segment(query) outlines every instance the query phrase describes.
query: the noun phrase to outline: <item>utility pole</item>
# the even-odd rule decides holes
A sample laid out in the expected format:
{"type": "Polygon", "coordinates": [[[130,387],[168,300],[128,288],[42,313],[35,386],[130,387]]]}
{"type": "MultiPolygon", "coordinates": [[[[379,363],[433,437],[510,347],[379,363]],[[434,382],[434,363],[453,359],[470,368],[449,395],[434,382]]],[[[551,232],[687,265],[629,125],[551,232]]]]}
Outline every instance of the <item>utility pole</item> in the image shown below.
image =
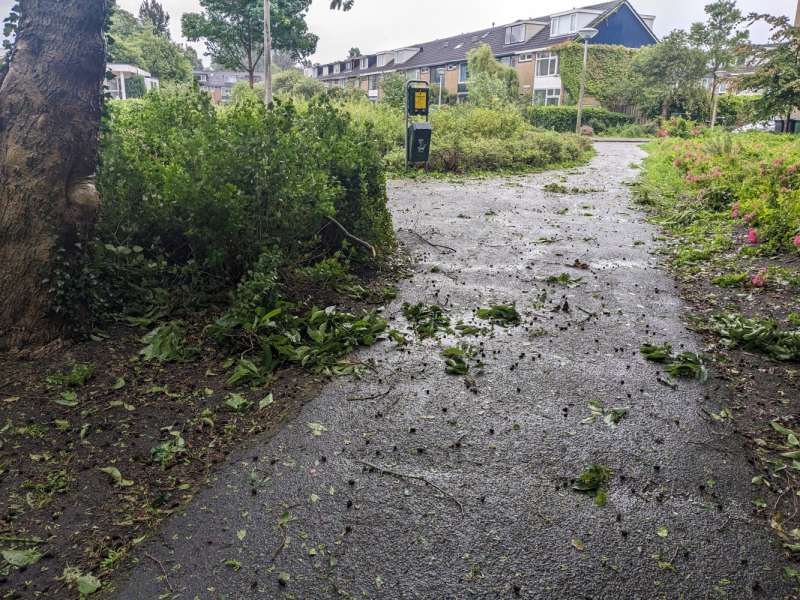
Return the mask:
{"type": "Polygon", "coordinates": [[[265,102],[267,106],[273,101],[271,69],[271,27],[270,0],[264,0],[264,53],[265,75],[265,102]]]}

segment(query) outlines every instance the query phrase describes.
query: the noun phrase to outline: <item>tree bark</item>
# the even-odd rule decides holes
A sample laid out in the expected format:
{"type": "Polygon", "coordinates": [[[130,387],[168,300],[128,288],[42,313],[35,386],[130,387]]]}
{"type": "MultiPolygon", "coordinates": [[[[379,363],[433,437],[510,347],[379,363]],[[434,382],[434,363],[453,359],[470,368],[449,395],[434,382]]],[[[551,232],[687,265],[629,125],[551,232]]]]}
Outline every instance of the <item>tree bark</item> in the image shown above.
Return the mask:
{"type": "Polygon", "coordinates": [[[75,330],[87,315],[86,295],[71,282],[84,259],[85,245],[95,225],[100,204],[93,178],[97,161],[107,50],[103,30],[109,8],[109,0],[21,0],[21,18],[11,59],[0,85],[0,350],[31,356],[58,341],[70,330],[75,330]]]}
{"type": "Polygon", "coordinates": [[[667,117],[667,109],[668,105],[666,100],[663,100],[662,103],[662,116],[661,114],[662,123],[666,121],[667,117]]]}
{"type": "Polygon", "coordinates": [[[267,106],[273,101],[272,78],[271,51],[271,12],[270,0],[264,0],[264,49],[265,71],[265,102],[267,106]]]}

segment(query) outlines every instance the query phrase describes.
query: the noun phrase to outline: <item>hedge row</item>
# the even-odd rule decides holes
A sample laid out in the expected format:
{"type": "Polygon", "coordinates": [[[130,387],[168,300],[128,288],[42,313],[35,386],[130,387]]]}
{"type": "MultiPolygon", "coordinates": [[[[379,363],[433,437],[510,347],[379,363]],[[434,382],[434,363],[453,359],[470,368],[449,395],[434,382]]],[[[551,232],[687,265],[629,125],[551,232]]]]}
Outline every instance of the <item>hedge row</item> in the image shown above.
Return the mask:
{"type": "MultiPolygon", "coordinates": [[[[538,106],[528,107],[527,117],[530,124],[535,127],[560,132],[575,132],[578,108],[573,106],[538,106]]],[[[602,123],[605,129],[628,125],[635,123],[635,117],[609,111],[601,108],[591,107],[584,107],[582,119],[584,123],[593,120],[602,123]]]]}

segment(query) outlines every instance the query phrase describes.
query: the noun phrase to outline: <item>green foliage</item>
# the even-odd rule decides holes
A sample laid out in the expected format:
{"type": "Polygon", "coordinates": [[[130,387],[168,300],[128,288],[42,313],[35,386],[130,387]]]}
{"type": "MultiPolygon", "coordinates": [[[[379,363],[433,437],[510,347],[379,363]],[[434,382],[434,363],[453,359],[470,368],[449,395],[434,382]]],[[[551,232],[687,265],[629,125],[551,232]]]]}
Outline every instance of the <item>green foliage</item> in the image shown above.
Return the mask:
{"type": "Polygon", "coordinates": [[[771,26],[770,45],[748,45],[745,50],[739,50],[749,56],[749,64],[754,67],[754,71],[734,80],[733,87],[738,90],[748,90],[763,94],[749,103],[750,115],[760,119],[770,119],[776,116],[787,117],[800,103],[800,89],[797,84],[800,79],[800,62],[797,57],[800,52],[800,23],[793,26],[787,17],[775,17],[768,15],[755,16],[751,14],[750,23],[762,21],[771,26]]]}
{"type": "Polygon", "coordinates": [[[333,289],[342,284],[347,283],[353,280],[354,276],[350,274],[350,258],[353,254],[353,250],[348,251],[349,244],[345,241],[343,244],[343,251],[338,251],[332,256],[322,260],[311,266],[297,269],[297,274],[307,279],[309,282],[318,286],[328,287],[333,289]]]}
{"type": "Polygon", "coordinates": [[[745,29],[739,29],[742,22],[742,13],[737,7],[736,0],[719,0],[705,6],[704,11],[709,16],[706,22],[697,22],[692,24],[689,34],[689,41],[695,47],[700,49],[705,53],[707,72],[713,73],[719,69],[732,66],[735,61],[737,48],[749,39],[749,31],[745,29]]]}
{"type": "Polygon", "coordinates": [[[503,66],[495,59],[490,46],[486,44],[481,45],[467,52],[469,80],[469,103],[478,106],[486,106],[495,103],[514,103],[519,97],[520,82],[516,69],[503,66]]]}
{"type": "MultiPolygon", "coordinates": [[[[588,52],[584,97],[592,97],[605,105],[612,99],[612,94],[617,81],[628,79],[632,60],[636,50],[631,49],[616,45],[590,44],[588,52]]],[[[579,96],[584,51],[583,43],[573,42],[567,42],[554,48],[559,53],[560,67],[562,83],[569,96],[569,101],[576,104],[579,96]]]]}
{"type": "Polygon", "coordinates": [[[135,99],[143,97],[146,92],[145,80],[143,76],[139,75],[135,75],[125,81],[126,95],[128,99],[135,99]]]}
{"type": "MultiPolygon", "coordinates": [[[[190,41],[205,40],[207,52],[214,63],[225,68],[253,73],[264,54],[264,0],[201,0],[200,5],[206,12],[198,13],[185,13],[182,17],[182,33],[190,41]]],[[[272,49],[288,52],[296,61],[314,53],[319,37],[308,32],[305,16],[311,0],[283,0],[270,3],[272,49]]]]}
{"type": "Polygon", "coordinates": [[[84,386],[86,382],[91,378],[93,372],[94,364],[75,364],[69,375],[65,375],[60,371],[56,374],[46,378],[48,383],[56,385],[64,385],[80,387],[84,386]]]}
{"type": "Polygon", "coordinates": [[[674,376],[694,377],[702,382],[706,382],[708,375],[707,370],[705,367],[706,360],[701,356],[691,352],[684,352],[677,355],[673,354],[671,345],[667,344],[660,347],[654,345],[649,342],[643,345],[640,351],[649,362],[657,362],[666,365],[664,371],[674,376]]]}
{"type": "Polygon", "coordinates": [[[156,328],[143,337],[141,341],[147,346],[139,352],[145,362],[156,358],[160,363],[182,360],[193,362],[199,358],[199,352],[196,348],[184,347],[185,334],[181,327],[182,323],[174,321],[156,328]]]}
{"type": "Polygon", "coordinates": [[[170,18],[169,14],[165,12],[162,5],[156,0],[144,0],[141,5],[139,11],[139,19],[144,24],[146,20],[151,24],[154,34],[163,35],[169,37],[169,28],[170,18]]]}
{"type": "Polygon", "coordinates": [[[521,318],[515,307],[515,304],[510,306],[504,305],[497,305],[493,306],[489,309],[481,309],[477,311],[476,315],[482,319],[488,320],[494,324],[502,325],[504,327],[515,326],[520,324],[521,318]]]}
{"type": "Polygon", "coordinates": [[[165,87],[136,102],[113,103],[103,129],[98,184],[104,205],[100,223],[101,236],[125,241],[125,245],[143,247],[148,258],[141,262],[142,276],[151,258],[162,256],[168,265],[173,265],[173,280],[191,283],[197,268],[215,277],[221,290],[230,288],[230,282],[238,282],[260,255],[267,239],[288,260],[297,259],[327,221],[326,216],[335,216],[350,232],[380,247],[391,247],[393,238],[380,158],[370,140],[370,127],[353,128],[347,114],[318,99],[301,109],[292,103],[276,101],[275,109],[267,112],[262,99],[248,98],[217,110],[208,97],[192,87],[165,87]]]}
{"type": "MultiPolygon", "coordinates": [[[[188,82],[192,80],[192,66],[184,54],[184,50],[176,44],[170,41],[167,36],[153,33],[152,27],[138,26],[128,35],[121,38],[114,38],[114,43],[109,46],[109,61],[117,63],[130,64],[146,70],[156,77],[165,82],[188,82]]],[[[120,30],[127,30],[127,19],[122,19],[120,30]]]]}
{"type": "Polygon", "coordinates": [[[712,279],[712,283],[721,287],[743,287],[747,285],[748,281],[748,273],[743,273],[741,274],[728,274],[712,279]]]}
{"type": "Polygon", "coordinates": [[[449,318],[444,315],[444,311],[439,307],[434,305],[428,306],[421,302],[413,306],[407,302],[402,305],[404,317],[410,322],[413,329],[420,337],[435,338],[440,333],[451,333],[450,322],[449,318]]]}
{"type": "Polygon", "coordinates": [[[390,107],[399,110],[404,110],[407,78],[402,72],[394,72],[382,76],[380,86],[383,93],[382,103],[386,104],[390,107]]]}
{"type": "Polygon", "coordinates": [[[729,313],[714,316],[709,321],[709,327],[719,335],[723,336],[721,342],[729,347],[739,347],[744,350],[759,350],[769,355],[774,361],[795,361],[800,359],[800,330],[792,331],[786,331],[781,329],[778,323],[767,319],[750,319],[738,314],[729,313]]]}
{"type": "Polygon", "coordinates": [[[611,469],[602,465],[592,462],[587,464],[585,470],[575,481],[572,486],[574,490],[587,493],[591,497],[595,498],[595,504],[601,506],[605,504],[606,498],[606,492],[610,479],[611,469]]]}
{"type": "Polygon", "coordinates": [[[284,94],[292,98],[301,97],[308,100],[319,94],[325,93],[324,83],[314,78],[306,77],[294,69],[290,69],[273,74],[273,91],[277,94],[284,94]]]}
{"type": "MultiPolygon", "coordinates": [[[[561,106],[532,106],[527,108],[527,120],[534,127],[565,133],[574,132],[577,121],[577,107],[561,106]]],[[[625,126],[634,123],[635,117],[609,111],[601,108],[591,107],[584,107],[582,117],[583,121],[588,124],[592,121],[600,123],[603,129],[625,126]]]]}

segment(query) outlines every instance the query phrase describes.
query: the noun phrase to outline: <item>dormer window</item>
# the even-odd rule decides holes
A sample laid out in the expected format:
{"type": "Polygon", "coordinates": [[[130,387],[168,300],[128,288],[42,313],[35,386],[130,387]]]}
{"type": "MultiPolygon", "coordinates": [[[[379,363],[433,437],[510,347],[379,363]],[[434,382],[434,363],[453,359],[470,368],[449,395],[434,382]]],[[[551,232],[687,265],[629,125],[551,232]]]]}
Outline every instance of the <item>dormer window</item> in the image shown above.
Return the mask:
{"type": "Polygon", "coordinates": [[[377,65],[381,67],[384,66],[385,66],[385,55],[379,55],[377,58],[377,65]]]}
{"type": "Polygon", "coordinates": [[[363,69],[367,69],[369,65],[369,59],[367,58],[364,58],[360,59],[360,68],[363,69]]]}
{"type": "Polygon", "coordinates": [[[404,62],[405,60],[404,55],[405,57],[405,55],[404,51],[400,50],[402,51],[396,51],[395,54],[395,63],[399,64],[404,62]]]}
{"type": "Polygon", "coordinates": [[[525,41],[525,35],[526,27],[524,23],[519,25],[511,26],[506,28],[506,33],[505,44],[514,44],[521,43],[525,41]]]}
{"type": "Polygon", "coordinates": [[[347,61],[346,63],[345,70],[348,71],[352,70],[352,61],[347,61]]]}
{"type": "Polygon", "coordinates": [[[341,69],[341,65],[338,63],[337,62],[334,66],[334,71],[332,71],[336,74],[340,73],[341,69]]]}
{"type": "Polygon", "coordinates": [[[569,15],[565,15],[553,18],[551,22],[551,37],[565,35],[577,32],[577,12],[569,15]]]}

